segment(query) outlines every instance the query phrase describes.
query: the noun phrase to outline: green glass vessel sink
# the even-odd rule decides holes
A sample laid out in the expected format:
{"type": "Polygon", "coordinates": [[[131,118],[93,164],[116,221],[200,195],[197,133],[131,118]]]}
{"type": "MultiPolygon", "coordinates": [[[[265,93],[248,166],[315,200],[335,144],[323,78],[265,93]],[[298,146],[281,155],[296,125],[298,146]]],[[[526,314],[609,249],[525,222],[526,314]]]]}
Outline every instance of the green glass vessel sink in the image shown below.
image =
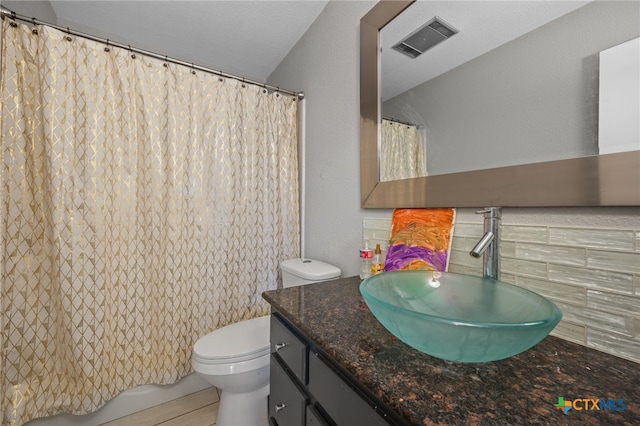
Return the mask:
{"type": "Polygon", "coordinates": [[[427,271],[397,271],[377,274],[366,279],[360,284],[360,291],[370,310],[384,327],[401,340],[412,347],[435,357],[451,361],[464,362],[487,362],[507,358],[529,349],[547,336],[562,318],[562,313],[554,303],[534,292],[506,283],[490,279],[458,274],[427,271]]]}

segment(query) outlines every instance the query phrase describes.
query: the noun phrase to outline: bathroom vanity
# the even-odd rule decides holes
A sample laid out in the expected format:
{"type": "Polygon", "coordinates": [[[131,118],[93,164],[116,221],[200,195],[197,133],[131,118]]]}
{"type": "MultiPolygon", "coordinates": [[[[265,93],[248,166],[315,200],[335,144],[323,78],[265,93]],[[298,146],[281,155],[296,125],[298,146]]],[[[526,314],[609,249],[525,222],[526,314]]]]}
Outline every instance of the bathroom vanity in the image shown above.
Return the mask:
{"type": "Polygon", "coordinates": [[[501,361],[475,364],[455,363],[431,357],[404,344],[386,330],[372,315],[359,293],[360,278],[352,277],[327,282],[265,292],[262,297],[272,305],[271,334],[271,393],[269,399],[269,416],[272,425],[336,425],[521,424],[561,424],[569,421],[578,424],[640,424],[640,366],[633,362],[551,336],[525,352],[501,361]],[[593,405],[579,403],[565,415],[557,406],[560,398],[565,401],[604,400],[601,410],[590,409],[593,405]]]}
{"type": "MultiPolygon", "coordinates": [[[[272,351],[270,369],[271,391],[269,401],[269,417],[273,424],[282,425],[330,425],[328,418],[337,424],[353,425],[382,426],[388,424],[387,417],[393,416],[393,411],[377,411],[375,400],[359,390],[350,379],[342,374],[337,366],[328,359],[294,326],[274,310],[271,319],[271,347],[272,351]]],[[[401,421],[397,420],[392,424],[405,424],[401,421]]]]}

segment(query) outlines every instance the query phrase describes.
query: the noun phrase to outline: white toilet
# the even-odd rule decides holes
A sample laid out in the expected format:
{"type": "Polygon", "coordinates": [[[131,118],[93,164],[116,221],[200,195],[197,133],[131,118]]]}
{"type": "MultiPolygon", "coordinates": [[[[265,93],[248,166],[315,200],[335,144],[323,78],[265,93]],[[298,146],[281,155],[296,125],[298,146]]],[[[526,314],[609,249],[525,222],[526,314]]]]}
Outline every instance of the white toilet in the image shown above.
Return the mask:
{"type": "MultiPolygon", "coordinates": [[[[228,325],[214,331],[199,339],[194,346],[192,357],[192,366],[196,373],[222,391],[216,422],[216,426],[259,426],[268,424],[268,415],[267,398],[269,394],[270,330],[270,316],[263,316],[228,325]]],[[[284,288],[339,278],[341,273],[340,269],[332,265],[312,259],[291,259],[280,263],[284,288]]]]}

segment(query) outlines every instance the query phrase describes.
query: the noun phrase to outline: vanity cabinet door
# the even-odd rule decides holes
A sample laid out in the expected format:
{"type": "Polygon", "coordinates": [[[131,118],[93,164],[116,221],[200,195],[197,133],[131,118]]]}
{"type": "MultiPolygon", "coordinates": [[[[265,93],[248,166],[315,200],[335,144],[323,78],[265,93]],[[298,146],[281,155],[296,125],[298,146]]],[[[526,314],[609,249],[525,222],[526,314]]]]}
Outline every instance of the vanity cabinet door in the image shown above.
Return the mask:
{"type": "Polygon", "coordinates": [[[279,320],[277,316],[272,314],[271,319],[270,339],[271,343],[271,353],[276,353],[293,373],[303,384],[307,383],[306,367],[307,359],[307,345],[302,341],[288,328],[279,320]]]}
{"type": "Polygon", "coordinates": [[[308,405],[306,412],[306,422],[305,426],[331,426],[322,416],[312,405],[308,405]]]}
{"type": "Polygon", "coordinates": [[[347,426],[351,425],[388,426],[388,422],[382,417],[353,389],[342,379],[334,369],[321,360],[318,354],[312,351],[309,356],[309,391],[336,424],[347,426]]]}
{"type": "Polygon", "coordinates": [[[300,426],[305,424],[305,408],[307,404],[307,398],[304,392],[300,390],[294,381],[289,376],[279,361],[277,356],[272,354],[270,365],[270,382],[269,413],[270,423],[280,426],[300,426]]]}

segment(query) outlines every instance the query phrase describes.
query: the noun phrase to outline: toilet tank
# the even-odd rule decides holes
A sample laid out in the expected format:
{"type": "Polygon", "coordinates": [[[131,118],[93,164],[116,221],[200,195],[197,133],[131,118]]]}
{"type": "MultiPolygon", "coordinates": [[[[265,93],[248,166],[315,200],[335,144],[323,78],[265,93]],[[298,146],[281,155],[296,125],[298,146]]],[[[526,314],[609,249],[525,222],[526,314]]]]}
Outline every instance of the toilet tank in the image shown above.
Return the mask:
{"type": "Polygon", "coordinates": [[[280,265],[282,273],[283,288],[291,287],[336,279],[340,277],[341,270],[335,266],[316,260],[303,258],[285,260],[280,265]]]}

